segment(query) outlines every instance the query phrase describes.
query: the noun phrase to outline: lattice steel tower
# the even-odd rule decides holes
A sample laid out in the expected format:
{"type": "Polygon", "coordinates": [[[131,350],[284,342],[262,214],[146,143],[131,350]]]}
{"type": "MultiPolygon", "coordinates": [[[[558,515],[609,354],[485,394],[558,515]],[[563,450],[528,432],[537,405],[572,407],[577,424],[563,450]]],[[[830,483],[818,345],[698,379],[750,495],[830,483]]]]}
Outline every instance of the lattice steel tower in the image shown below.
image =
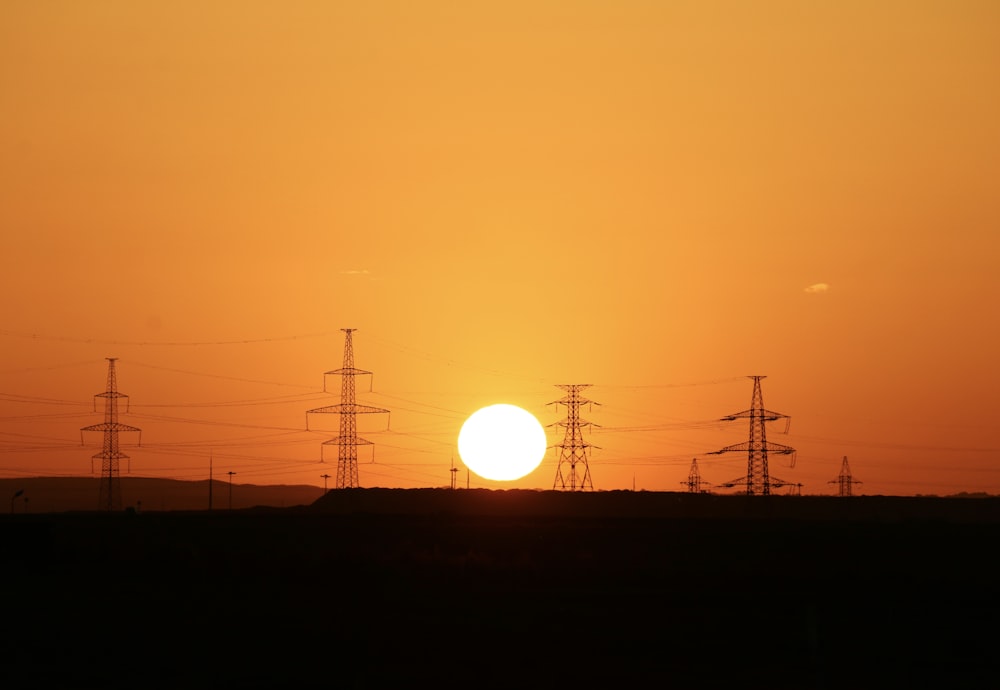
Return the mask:
{"type": "Polygon", "coordinates": [[[577,491],[594,490],[588,464],[588,448],[597,448],[583,439],[582,429],[587,426],[598,426],[580,417],[580,408],[584,405],[590,406],[596,403],[580,396],[581,391],[593,384],[557,384],[558,388],[567,391],[567,396],[548,404],[567,406],[567,418],[548,426],[561,426],[566,429],[563,442],[552,447],[561,449],[553,489],[577,491]]]}
{"type": "Polygon", "coordinates": [[[853,485],[862,483],[861,481],[853,479],[851,471],[848,462],[848,458],[844,455],[841,469],[837,479],[828,481],[828,483],[839,485],[839,496],[844,497],[848,497],[853,495],[853,485]]]}
{"type": "Polygon", "coordinates": [[[743,418],[750,419],[749,442],[732,445],[710,453],[719,454],[727,452],[746,452],[748,458],[746,476],[719,485],[729,487],[745,485],[747,495],[769,495],[772,488],[790,485],[789,482],[770,476],[768,466],[768,453],[792,455],[792,467],[794,467],[795,449],[781,444],[769,443],[766,439],[766,422],[784,418],[790,423],[790,416],[766,410],[763,405],[760,381],[766,376],[749,376],[754,382],[751,409],[724,417],[719,421],[731,421],[743,418]]]}
{"type": "Polygon", "coordinates": [[[700,493],[704,492],[703,485],[706,484],[702,481],[696,457],[692,462],[687,480],[680,483],[686,486],[689,493],[700,493]]]}
{"type": "Polygon", "coordinates": [[[338,436],[324,442],[323,445],[338,445],[338,460],[335,489],[359,488],[357,449],[358,445],[372,445],[372,442],[357,436],[357,414],[389,413],[389,410],[356,403],[356,377],[363,375],[372,376],[372,372],[355,368],[352,339],[352,333],[358,329],[340,329],[346,334],[342,369],[324,372],[324,391],[326,391],[326,376],[335,374],[342,376],[341,395],[341,403],[329,406],[307,410],[307,430],[309,413],[334,413],[340,415],[338,436]]]}
{"type": "MultiPolygon", "coordinates": [[[[129,456],[120,451],[119,432],[140,432],[139,444],[141,445],[141,429],[118,422],[118,401],[124,397],[127,401],[128,396],[117,391],[115,362],[117,358],[107,358],[108,364],[107,387],[106,391],[95,395],[94,403],[96,412],[96,398],[105,398],[105,422],[81,428],[81,446],[84,442],[83,431],[103,431],[103,442],[102,451],[92,456],[92,473],[94,460],[100,458],[102,462],[98,509],[109,511],[122,510],[119,461],[123,459],[129,460],[129,456]]],[[[126,402],[126,414],[129,409],[126,402]]]]}

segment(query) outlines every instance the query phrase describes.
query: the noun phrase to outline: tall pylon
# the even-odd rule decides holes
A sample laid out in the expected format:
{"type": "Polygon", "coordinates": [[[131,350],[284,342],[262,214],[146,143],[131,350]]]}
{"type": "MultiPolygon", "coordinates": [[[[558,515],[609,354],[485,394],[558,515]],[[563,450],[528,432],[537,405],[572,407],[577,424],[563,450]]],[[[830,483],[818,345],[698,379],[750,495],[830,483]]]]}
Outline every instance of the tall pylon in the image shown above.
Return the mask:
{"type": "MultiPolygon", "coordinates": [[[[93,455],[91,459],[93,473],[93,460],[102,459],[101,479],[99,493],[98,510],[115,511],[122,509],[122,499],[120,485],[120,460],[124,459],[128,460],[129,456],[120,451],[119,432],[136,432],[140,434],[139,445],[141,445],[141,429],[118,422],[118,401],[123,398],[128,399],[127,395],[118,392],[115,363],[117,358],[106,358],[108,362],[107,387],[105,391],[94,395],[95,412],[97,398],[104,398],[104,422],[81,428],[81,446],[84,442],[83,431],[103,432],[103,442],[102,451],[93,455]]],[[[126,414],[129,406],[126,402],[126,414]]]]}
{"type": "Polygon", "coordinates": [[[705,491],[704,487],[708,484],[702,480],[696,457],[692,461],[687,480],[680,483],[686,486],[689,493],[702,493],[705,491]]]}
{"type": "Polygon", "coordinates": [[[861,481],[853,479],[851,471],[848,462],[848,458],[844,455],[840,472],[837,479],[828,481],[828,483],[839,485],[839,496],[844,497],[848,497],[853,495],[853,485],[862,483],[861,481]]]}
{"type": "Polygon", "coordinates": [[[770,476],[768,466],[768,453],[792,455],[792,467],[794,467],[795,449],[781,444],[769,443],[766,439],[766,422],[774,421],[782,418],[786,418],[786,433],[790,420],[790,416],[766,410],[763,404],[760,380],[766,376],[749,376],[754,382],[751,409],[724,417],[719,421],[731,421],[743,418],[749,419],[750,428],[748,442],[735,444],[710,453],[717,454],[728,452],[746,452],[748,457],[746,476],[719,485],[729,487],[745,485],[747,495],[770,495],[771,489],[791,484],[789,482],[770,476]]]}
{"type": "Polygon", "coordinates": [[[338,445],[338,462],[335,488],[339,489],[359,487],[357,446],[373,444],[357,435],[357,414],[389,413],[389,410],[356,403],[356,377],[363,375],[371,376],[372,372],[355,368],[352,338],[352,333],[358,329],[348,328],[340,330],[346,333],[342,368],[324,373],[324,393],[326,389],[326,375],[338,375],[342,376],[341,395],[341,403],[324,407],[307,410],[307,431],[308,429],[308,413],[334,413],[340,415],[338,436],[324,442],[323,445],[338,445]]]}
{"type": "Polygon", "coordinates": [[[563,405],[567,407],[567,417],[563,420],[551,424],[548,426],[561,426],[566,429],[563,442],[552,447],[561,449],[553,489],[562,490],[579,491],[594,490],[588,463],[588,448],[597,448],[583,439],[582,429],[587,426],[598,426],[580,417],[580,408],[584,405],[590,406],[598,403],[581,397],[580,392],[593,384],[557,384],[556,387],[568,392],[564,397],[548,404],[555,405],[563,405]]]}

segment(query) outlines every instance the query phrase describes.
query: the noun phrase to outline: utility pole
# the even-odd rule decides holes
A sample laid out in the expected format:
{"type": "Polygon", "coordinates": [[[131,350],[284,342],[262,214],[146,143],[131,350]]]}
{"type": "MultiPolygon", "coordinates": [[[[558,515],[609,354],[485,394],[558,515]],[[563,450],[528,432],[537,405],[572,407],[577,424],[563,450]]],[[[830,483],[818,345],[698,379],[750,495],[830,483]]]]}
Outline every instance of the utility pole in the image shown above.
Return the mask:
{"type": "MultiPolygon", "coordinates": [[[[108,511],[121,510],[122,504],[119,460],[130,458],[120,450],[119,439],[119,432],[135,432],[140,434],[139,445],[141,445],[141,429],[118,422],[118,402],[122,397],[127,400],[128,396],[117,391],[117,385],[115,363],[117,358],[106,358],[108,362],[107,387],[105,391],[95,395],[94,405],[96,410],[96,398],[104,398],[105,402],[104,422],[81,428],[81,446],[84,442],[83,431],[103,432],[103,442],[102,451],[93,455],[91,459],[93,472],[93,460],[98,459],[102,461],[101,479],[99,493],[98,509],[108,511]]],[[[129,409],[126,403],[126,414],[129,409]]]]}
{"type": "MultiPolygon", "coordinates": [[[[10,511],[12,515],[15,512],[14,509],[15,500],[24,494],[24,489],[17,489],[12,495],[10,502],[10,511]]],[[[27,498],[24,499],[27,500],[27,498]]]]}
{"type": "Polygon", "coordinates": [[[563,420],[553,423],[548,426],[562,426],[566,429],[564,440],[553,447],[561,449],[553,489],[577,491],[594,490],[588,464],[588,449],[594,447],[583,439],[582,428],[596,425],[580,417],[580,408],[584,405],[590,406],[597,403],[582,397],[579,393],[593,384],[557,384],[557,387],[567,392],[564,397],[549,404],[567,406],[567,417],[563,420]]]}
{"type": "Polygon", "coordinates": [[[352,339],[352,334],[356,329],[342,329],[346,333],[342,368],[324,373],[324,393],[326,389],[326,376],[335,374],[342,376],[341,395],[341,403],[324,407],[307,410],[307,431],[308,429],[308,415],[312,413],[334,413],[340,415],[339,436],[323,442],[323,445],[339,445],[336,484],[337,489],[359,487],[357,449],[358,445],[372,445],[372,442],[358,436],[356,416],[360,414],[381,413],[390,413],[387,409],[357,404],[355,378],[364,375],[372,376],[372,372],[355,368],[352,339]]]}
{"type": "Polygon", "coordinates": [[[721,484],[724,488],[745,484],[747,495],[770,495],[772,487],[788,486],[788,482],[770,476],[768,466],[768,453],[792,455],[791,467],[794,467],[794,459],[795,449],[781,444],[769,443],[766,439],[765,423],[782,418],[786,418],[786,434],[791,419],[786,415],[764,409],[760,381],[766,376],[749,376],[754,382],[751,409],[724,417],[719,421],[731,421],[742,418],[749,419],[749,440],[744,443],[735,444],[710,453],[717,454],[728,452],[747,452],[747,472],[745,478],[740,478],[721,484]]]}
{"type": "Polygon", "coordinates": [[[327,472],[320,476],[324,479],[324,494],[328,492],[327,483],[327,481],[330,476],[327,472]]]}
{"type": "Polygon", "coordinates": [[[853,485],[863,483],[853,478],[848,462],[848,457],[844,455],[840,472],[837,479],[827,482],[833,484],[838,484],[839,494],[840,497],[849,497],[853,495],[853,485]]]}
{"type": "Polygon", "coordinates": [[[208,510],[211,511],[213,510],[213,457],[210,452],[210,477],[208,491],[208,510]]]}
{"type": "Polygon", "coordinates": [[[454,458],[452,455],[451,462],[451,466],[450,470],[451,478],[451,482],[450,486],[451,490],[456,490],[456,481],[458,469],[454,464],[454,458]]]}
{"type": "Polygon", "coordinates": [[[237,473],[234,471],[228,471],[227,473],[229,476],[229,494],[228,509],[231,510],[232,508],[232,477],[237,473]]]}

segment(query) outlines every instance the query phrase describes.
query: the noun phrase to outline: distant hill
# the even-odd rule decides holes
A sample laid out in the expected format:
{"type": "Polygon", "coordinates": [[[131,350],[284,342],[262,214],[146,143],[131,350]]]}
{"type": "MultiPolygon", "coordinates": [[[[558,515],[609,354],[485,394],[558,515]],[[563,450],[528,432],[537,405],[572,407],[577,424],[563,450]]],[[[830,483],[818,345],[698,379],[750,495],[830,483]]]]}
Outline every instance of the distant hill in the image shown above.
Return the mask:
{"type": "MultiPolygon", "coordinates": [[[[98,508],[100,479],[95,477],[30,477],[0,480],[0,511],[19,513],[45,513],[75,511],[92,511],[98,508]]],[[[141,511],[174,511],[207,510],[209,502],[209,480],[189,481],[128,476],[120,478],[124,506],[141,511]]],[[[259,506],[286,507],[311,504],[323,495],[323,488],[307,485],[258,485],[232,483],[232,509],[241,509],[259,506]]],[[[212,488],[214,510],[226,510],[229,506],[229,482],[214,480],[212,488]]]]}

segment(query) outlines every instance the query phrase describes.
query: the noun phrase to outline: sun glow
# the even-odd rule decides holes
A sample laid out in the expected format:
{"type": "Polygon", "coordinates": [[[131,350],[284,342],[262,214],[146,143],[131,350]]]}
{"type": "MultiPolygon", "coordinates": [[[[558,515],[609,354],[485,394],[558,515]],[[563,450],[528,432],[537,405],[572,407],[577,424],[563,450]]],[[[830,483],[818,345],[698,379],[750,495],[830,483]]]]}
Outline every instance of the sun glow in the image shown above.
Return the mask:
{"type": "Polygon", "coordinates": [[[537,468],[544,456],[547,444],[544,429],[535,417],[524,409],[508,404],[495,404],[476,411],[463,424],[458,437],[458,449],[461,459],[471,471],[486,479],[504,481],[514,480],[525,476],[537,468]]]}

